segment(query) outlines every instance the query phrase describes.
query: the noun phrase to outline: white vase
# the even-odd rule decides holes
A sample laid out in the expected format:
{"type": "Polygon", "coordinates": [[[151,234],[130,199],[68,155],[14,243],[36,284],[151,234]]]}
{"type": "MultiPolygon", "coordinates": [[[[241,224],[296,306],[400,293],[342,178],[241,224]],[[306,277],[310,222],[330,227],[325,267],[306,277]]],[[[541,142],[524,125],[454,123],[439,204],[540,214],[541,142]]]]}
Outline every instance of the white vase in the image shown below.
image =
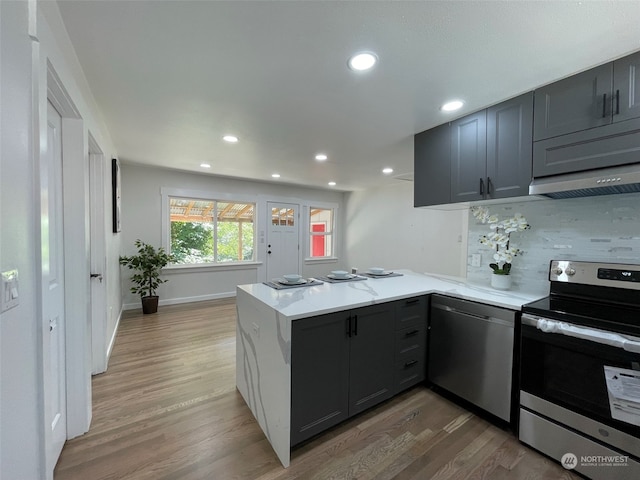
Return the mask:
{"type": "Polygon", "coordinates": [[[496,289],[507,290],[511,288],[511,279],[510,275],[491,274],[491,286],[496,289]]]}

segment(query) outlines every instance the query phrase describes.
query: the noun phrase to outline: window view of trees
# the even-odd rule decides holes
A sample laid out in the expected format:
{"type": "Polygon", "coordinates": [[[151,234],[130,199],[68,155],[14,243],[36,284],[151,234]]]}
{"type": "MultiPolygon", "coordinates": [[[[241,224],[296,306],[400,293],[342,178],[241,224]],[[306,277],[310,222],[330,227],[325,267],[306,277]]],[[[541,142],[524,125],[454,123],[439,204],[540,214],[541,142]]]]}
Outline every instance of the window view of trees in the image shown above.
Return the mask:
{"type": "Polygon", "coordinates": [[[170,198],[171,252],[176,259],[176,264],[193,264],[252,261],[254,257],[254,204],[208,201],[191,199],[170,198]]]}

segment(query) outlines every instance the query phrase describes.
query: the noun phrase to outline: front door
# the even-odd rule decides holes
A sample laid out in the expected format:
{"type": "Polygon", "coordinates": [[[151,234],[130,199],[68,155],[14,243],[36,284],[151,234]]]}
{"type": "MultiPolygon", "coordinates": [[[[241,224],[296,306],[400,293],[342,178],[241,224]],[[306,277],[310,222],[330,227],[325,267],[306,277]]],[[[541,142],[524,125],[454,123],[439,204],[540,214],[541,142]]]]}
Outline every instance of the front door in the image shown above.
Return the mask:
{"type": "Polygon", "coordinates": [[[47,471],[52,472],[66,439],[66,391],[64,273],[63,211],[62,194],[62,121],[60,115],[49,102],[48,107],[47,147],[40,160],[41,239],[43,327],[44,333],[43,351],[44,367],[44,397],[45,419],[47,431],[45,440],[47,471]]]}
{"type": "Polygon", "coordinates": [[[284,274],[291,273],[300,273],[299,254],[299,205],[295,204],[268,202],[267,209],[269,216],[267,242],[267,280],[280,277],[284,274]]]}

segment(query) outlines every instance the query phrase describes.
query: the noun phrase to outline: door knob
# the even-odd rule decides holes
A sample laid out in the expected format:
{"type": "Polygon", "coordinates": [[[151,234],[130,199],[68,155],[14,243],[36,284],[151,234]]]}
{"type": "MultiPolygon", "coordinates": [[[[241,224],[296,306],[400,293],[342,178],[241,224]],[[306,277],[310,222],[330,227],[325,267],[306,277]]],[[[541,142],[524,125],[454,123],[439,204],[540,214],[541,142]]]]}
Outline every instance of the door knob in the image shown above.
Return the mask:
{"type": "Polygon", "coordinates": [[[96,273],[91,273],[90,276],[90,278],[98,278],[102,283],[103,278],[102,274],[96,273]]]}

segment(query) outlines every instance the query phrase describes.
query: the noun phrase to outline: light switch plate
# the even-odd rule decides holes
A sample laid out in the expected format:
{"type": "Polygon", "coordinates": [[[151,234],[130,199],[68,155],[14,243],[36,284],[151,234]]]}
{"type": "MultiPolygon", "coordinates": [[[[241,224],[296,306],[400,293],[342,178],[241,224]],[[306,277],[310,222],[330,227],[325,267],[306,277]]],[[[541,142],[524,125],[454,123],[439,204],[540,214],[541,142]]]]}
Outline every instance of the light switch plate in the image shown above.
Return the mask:
{"type": "Polygon", "coordinates": [[[471,255],[471,266],[474,267],[480,267],[481,265],[481,254],[477,253],[471,255]]]}
{"type": "Polygon", "coordinates": [[[19,295],[18,272],[17,270],[9,270],[1,273],[0,303],[1,307],[0,312],[4,312],[19,305],[19,295]]]}

